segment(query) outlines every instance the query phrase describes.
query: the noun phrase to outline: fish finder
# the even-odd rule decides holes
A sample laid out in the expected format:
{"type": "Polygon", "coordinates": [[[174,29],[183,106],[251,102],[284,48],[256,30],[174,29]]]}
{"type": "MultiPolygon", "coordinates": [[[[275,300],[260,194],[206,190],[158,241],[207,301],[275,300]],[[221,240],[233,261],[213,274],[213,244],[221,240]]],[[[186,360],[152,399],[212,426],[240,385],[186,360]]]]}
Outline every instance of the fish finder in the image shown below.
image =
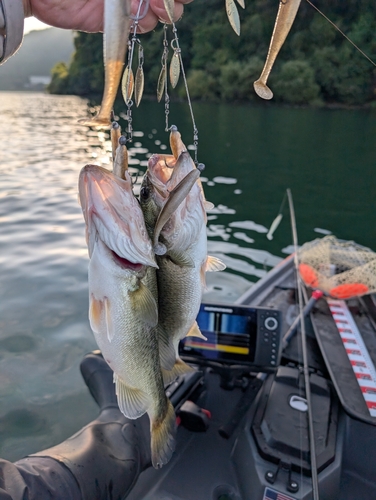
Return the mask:
{"type": "Polygon", "coordinates": [[[197,322],[202,333],[208,340],[195,337],[186,337],[180,342],[179,351],[182,358],[192,363],[196,362],[203,364],[210,361],[228,364],[244,364],[262,369],[272,369],[278,367],[280,359],[281,345],[281,312],[277,310],[258,307],[232,306],[202,303],[197,318],[197,322]]]}

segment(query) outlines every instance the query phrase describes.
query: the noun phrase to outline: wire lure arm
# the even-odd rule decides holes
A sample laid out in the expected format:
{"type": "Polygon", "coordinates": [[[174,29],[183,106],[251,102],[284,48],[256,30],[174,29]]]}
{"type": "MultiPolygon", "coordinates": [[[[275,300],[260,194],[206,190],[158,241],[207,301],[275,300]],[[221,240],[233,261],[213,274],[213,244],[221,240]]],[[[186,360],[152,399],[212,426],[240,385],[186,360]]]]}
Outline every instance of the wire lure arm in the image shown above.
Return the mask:
{"type": "Polygon", "coordinates": [[[137,11],[136,15],[131,15],[130,17],[133,21],[137,21],[137,23],[145,17],[149,8],[150,2],[150,0],[140,0],[139,6],[137,11]],[[144,8],[142,12],[141,11],[141,7],[143,4],[144,8]]]}
{"type": "Polygon", "coordinates": [[[174,39],[171,43],[172,48],[174,49],[174,53],[173,58],[178,57],[180,64],[180,68],[183,79],[187,97],[188,104],[191,116],[193,128],[193,134],[194,156],[194,161],[197,166],[198,162],[198,131],[195,120],[192,104],[189,91],[187,80],[184,68],[181,50],[177,33],[177,29],[174,22],[172,23],[174,39]]]}
{"type": "Polygon", "coordinates": [[[127,129],[128,135],[128,142],[132,142],[133,137],[132,118],[132,108],[133,104],[132,97],[134,90],[136,106],[140,104],[144,88],[144,74],[143,69],[144,57],[143,48],[140,41],[137,37],[137,33],[139,22],[146,14],[149,8],[150,0],[140,0],[136,15],[131,16],[133,23],[130,30],[132,35],[128,43],[128,63],[124,71],[122,82],[122,92],[125,103],[127,106],[127,117],[128,125],[127,129]],[[138,66],[135,79],[133,74],[132,66],[135,48],[136,42],[139,46],[138,55],[138,66]]]}

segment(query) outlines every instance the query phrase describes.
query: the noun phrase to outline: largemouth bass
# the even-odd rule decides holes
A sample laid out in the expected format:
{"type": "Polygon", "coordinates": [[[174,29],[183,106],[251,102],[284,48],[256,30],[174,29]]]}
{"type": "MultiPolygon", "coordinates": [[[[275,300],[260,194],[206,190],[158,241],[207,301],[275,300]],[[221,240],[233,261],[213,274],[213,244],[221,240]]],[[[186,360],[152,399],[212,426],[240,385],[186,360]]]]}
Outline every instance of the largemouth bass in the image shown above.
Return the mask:
{"type": "Polygon", "coordinates": [[[79,179],[79,195],[86,224],[87,240],[90,258],[89,271],[89,320],[97,343],[105,359],[114,372],[114,379],[119,408],[127,418],[135,419],[147,412],[150,419],[152,464],[157,468],[168,462],[173,452],[175,444],[175,415],[173,407],[165,394],[160,362],[156,329],[158,318],[157,305],[152,293],[142,281],[148,269],[157,267],[139,204],[133,194],[131,180],[128,170],[124,172],[124,180],[101,167],[88,165],[81,171],[79,179]]]}
{"type": "Polygon", "coordinates": [[[116,96],[122,74],[126,53],[131,21],[130,17],[131,13],[131,0],[105,0],[104,13],[104,30],[103,43],[105,74],[105,83],[103,96],[100,110],[95,117],[80,119],[79,123],[90,126],[101,128],[109,128],[111,124],[110,116],[116,96]]]}
{"type": "Polygon", "coordinates": [[[217,259],[207,255],[206,218],[207,205],[200,180],[195,181],[191,190],[177,207],[168,206],[170,194],[196,168],[179,135],[175,128],[171,135],[171,148],[175,155],[154,155],[149,159],[148,168],[144,178],[140,192],[140,202],[149,234],[153,239],[156,224],[165,207],[169,208],[171,215],[160,232],[159,242],[165,247],[164,254],[156,256],[158,267],[157,272],[158,298],[158,331],[161,361],[166,382],[175,376],[190,369],[178,356],[178,342],[187,335],[202,336],[195,320],[198,313],[205,284],[205,273],[209,270],[221,270],[225,268],[224,264],[217,259]]]}
{"type": "Polygon", "coordinates": [[[272,99],[273,93],[266,83],[275,61],[278,54],[291,28],[296,16],[301,0],[280,0],[279,8],[273,31],[266,62],[261,75],[259,79],[254,82],[254,88],[257,94],[262,98],[267,100],[272,99]]]}

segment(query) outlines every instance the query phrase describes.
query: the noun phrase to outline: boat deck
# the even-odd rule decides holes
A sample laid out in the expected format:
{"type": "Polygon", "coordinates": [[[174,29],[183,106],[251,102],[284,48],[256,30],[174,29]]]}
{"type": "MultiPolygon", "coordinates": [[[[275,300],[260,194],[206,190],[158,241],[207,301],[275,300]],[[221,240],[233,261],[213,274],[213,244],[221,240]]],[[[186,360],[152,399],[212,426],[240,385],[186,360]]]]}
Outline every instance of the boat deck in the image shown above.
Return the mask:
{"type": "MultiPolygon", "coordinates": [[[[247,380],[256,380],[256,373],[237,379],[232,389],[225,387],[223,373],[210,369],[203,369],[202,390],[191,397],[198,405],[210,411],[212,416],[207,432],[193,432],[184,428],[179,428],[176,451],[170,463],[160,470],[149,469],[142,474],[128,498],[132,500],[263,500],[283,495],[284,500],[312,500],[307,424],[304,409],[297,411],[291,404],[292,399],[304,401],[305,394],[302,373],[302,352],[300,335],[296,334],[282,353],[280,365],[276,371],[262,377],[262,389],[250,396],[245,388],[247,380]],[[247,398],[249,404],[230,436],[225,440],[219,432],[229,421],[247,398]]],[[[376,460],[376,418],[371,415],[336,322],[325,299],[320,299],[305,321],[308,349],[308,361],[312,386],[314,426],[318,465],[320,500],[360,500],[376,497],[376,482],[374,472],[376,460]]],[[[282,335],[286,332],[298,314],[296,302],[297,289],[293,260],[290,256],[240,298],[235,304],[276,309],[282,312],[282,335]]],[[[365,344],[372,363],[376,363],[376,350],[375,305],[372,298],[348,300],[348,308],[365,344]]]]}

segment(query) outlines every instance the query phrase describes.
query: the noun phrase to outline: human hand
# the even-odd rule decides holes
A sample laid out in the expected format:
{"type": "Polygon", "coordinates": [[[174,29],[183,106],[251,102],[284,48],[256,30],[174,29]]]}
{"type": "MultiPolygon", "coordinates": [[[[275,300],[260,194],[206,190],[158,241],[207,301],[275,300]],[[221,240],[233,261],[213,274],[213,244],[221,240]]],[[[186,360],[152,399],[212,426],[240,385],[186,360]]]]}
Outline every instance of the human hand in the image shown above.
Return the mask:
{"type": "MultiPolygon", "coordinates": [[[[32,471],[31,476],[35,478],[35,474],[38,473],[38,486],[33,479],[29,492],[36,498],[46,498],[43,492],[48,489],[52,477],[54,486],[65,483],[63,487],[76,490],[76,484],[80,493],[79,497],[88,499],[101,498],[125,498],[134,485],[140,473],[151,465],[149,420],[146,414],[136,420],[130,420],[123,415],[118,407],[113,380],[113,373],[111,369],[98,351],[86,355],[81,363],[81,372],[91,394],[99,406],[100,415],[64,442],[18,461],[15,465],[23,471],[32,471]],[[60,471],[69,469],[73,485],[65,484],[66,476],[60,471]],[[34,491],[36,485],[39,489],[34,491]]],[[[64,497],[56,493],[59,499],[64,497]]],[[[76,492],[73,498],[78,498],[76,492]]]]}
{"type": "MultiPolygon", "coordinates": [[[[23,0],[25,17],[34,16],[41,21],[55,27],[90,32],[98,32],[103,31],[103,20],[104,0],[23,0]]],[[[150,5],[147,13],[143,19],[139,22],[139,31],[143,33],[153,30],[157,24],[159,20],[169,22],[169,18],[164,7],[163,0],[150,0],[150,5]]],[[[189,4],[192,0],[175,0],[175,20],[179,19],[183,13],[184,4],[189,4]]],[[[139,3],[139,0],[132,0],[132,13],[136,14],[139,3]]]]}

